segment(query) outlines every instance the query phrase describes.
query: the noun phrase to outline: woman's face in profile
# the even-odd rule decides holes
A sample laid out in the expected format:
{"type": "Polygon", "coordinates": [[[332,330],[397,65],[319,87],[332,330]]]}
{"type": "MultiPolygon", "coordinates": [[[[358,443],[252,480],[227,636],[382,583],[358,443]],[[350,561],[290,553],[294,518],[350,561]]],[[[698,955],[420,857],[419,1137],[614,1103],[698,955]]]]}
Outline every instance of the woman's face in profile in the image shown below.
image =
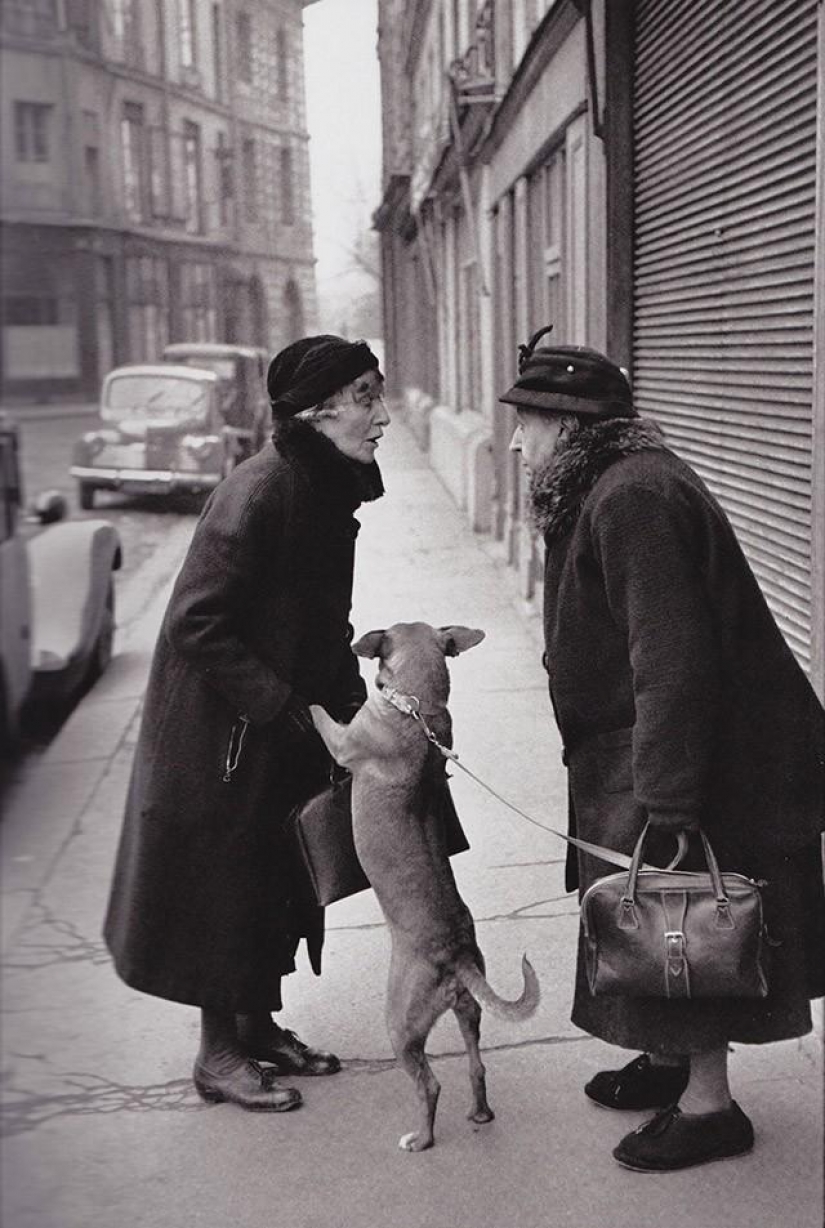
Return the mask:
{"type": "Polygon", "coordinates": [[[530,410],[519,408],[517,412],[517,425],[510,443],[510,451],[520,452],[523,465],[531,473],[543,468],[551,459],[561,430],[563,419],[560,414],[530,410]]]}
{"type": "Polygon", "coordinates": [[[373,461],[384,427],[391,421],[383,397],[383,380],[376,370],[370,370],[340,391],[336,399],[336,416],[320,419],[314,424],[319,431],[326,435],[346,457],[367,465],[373,461]]]}

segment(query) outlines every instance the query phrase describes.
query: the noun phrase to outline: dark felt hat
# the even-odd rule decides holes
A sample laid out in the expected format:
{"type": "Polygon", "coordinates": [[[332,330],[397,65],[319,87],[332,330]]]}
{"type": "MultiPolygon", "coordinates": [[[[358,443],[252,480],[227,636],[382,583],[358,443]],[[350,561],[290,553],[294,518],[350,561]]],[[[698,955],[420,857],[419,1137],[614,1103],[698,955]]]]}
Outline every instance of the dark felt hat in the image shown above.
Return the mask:
{"type": "Polygon", "coordinates": [[[378,360],[365,341],[350,342],[336,335],[319,335],[304,338],[294,342],[278,353],[270,363],[267,376],[267,386],[274,418],[287,418],[319,404],[368,371],[378,369],[378,360]]]}
{"type": "Polygon", "coordinates": [[[550,328],[544,328],[535,334],[528,345],[520,347],[519,374],[513,386],[499,397],[499,401],[534,410],[558,414],[573,414],[599,418],[636,416],[629,383],[621,369],[597,350],[579,346],[536,347],[536,343],[550,328]]]}

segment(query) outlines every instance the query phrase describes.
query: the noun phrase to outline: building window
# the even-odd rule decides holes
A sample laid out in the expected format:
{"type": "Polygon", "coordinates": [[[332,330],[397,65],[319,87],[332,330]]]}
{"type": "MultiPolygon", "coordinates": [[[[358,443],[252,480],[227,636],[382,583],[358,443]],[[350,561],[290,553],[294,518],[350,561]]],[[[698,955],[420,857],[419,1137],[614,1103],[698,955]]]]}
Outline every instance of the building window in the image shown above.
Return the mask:
{"type": "Polygon", "coordinates": [[[56,33],[58,28],[56,0],[5,0],[0,9],[0,24],[4,32],[32,37],[46,37],[56,33]]]}
{"type": "Polygon", "coordinates": [[[75,38],[80,45],[92,50],[100,50],[100,37],[98,8],[93,0],[66,0],[66,20],[67,28],[73,33],[75,38]]]}
{"type": "Polygon", "coordinates": [[[126,258],[127,305],[129,341],[129,356],[132,361],[156,361],[169,340],[169,298],[168,269],[166,261],[160,257],[138,256],[126,258]]]}
{"type": "Polygon", "coordinates": [[[292,150],[288,148],[281,148],[280,155],[281,201],[281,219],[283,224],[290,225],[294,223],[295,217],[295,205],[294,176],[292,150]]]}
{"type": "Polygon", "coordinates": [[[232,203],[234,195],[234,180],[232,154],[232,150],[227,146],[225,133],[221,132],[218,136],[215,154],[217,163],[219,223],[222,227],[230,224],[232,203]]]}
{"type": "Polygon", "coordinates": [[[183,337],[188,341],[214,341],[217,336],[217,300],[215,270],[212,265],[201,262],[184,262],[180,269],[180,315],[183,337]]]}
{"type": "Polygon", "coordinates": [[[251,84],[253,79],[252,25],[250,15],[242,11],[236,15],[236,66],[239,79],[245,83],[251,84]]]}
{"type": "Polygon", "coordinates": [[[187,120],[184,124],[183,140],[184,156],[185,209],[186,230],[192,233],[199,233],[202,229],[202,185],[201,162],[201,139],[199,126],[187,120]]]}
{"type": "Polygon", "coordinates": [[[215,97],[220,101],[224,96],[224,81],[222,19],[220,4],[213,4],[211,9],[212,21],[212,39],[214,86],[215,97]]]}
{"type": "Polygon", "coordinates": [[[244,209],[247,220],[256,221],[259,215],[258,204],[258,191],[255,141],[251,139],[244,139],[242,146],[242,160],[244,187],[244,209]]]}
{"type": "Polygon", "coordinates": [[[97,146],[88,146],[84,146],[84,174],[87,199],[87,205],[89,216],[98,217],[102,211],[102,199],[99,150],[97,146]]]}
{"type": "Polygon", "coordinates": [[[50,326],[58,324],[58,299],[53,297],[12,295],[3,298],[3,323],[7,325],[24,326],[50,326]]]}
{"type": "Polygon", "coordinates": [[[195,14],[195,0],[179,0],[179,29],[180,63],[185,68],[194,68],[197,62],[196,43],[195,14]]]}
{"type": "Polygon", "coordinates": [[[132,67],[143,69],[145,61],[137,0],[110,0],[109,10],[112,35],[111,52],[113,59],[126,63],[132,67]]]}
{"type": "Polygon", "coordinates": [[[277,91],[279,99],[283,101],[287,100],[289,95],[289,46],[287,33],[283,27],[279,27],[276,36],[276,55],[277,91]]]}
{"type": "Polygon", "coordinates": [[[170,176],[168,134],[166,129],[154,126],[150,131],[150,159],[149,178],[152,215],[157,218],[167,218],[170,213],[170,176]]]}
{"type": "Polygon", "coordinates": [[[131,221],[140,222],[144,219],[145,181],[145,140],[143,107],[133,103],[124,103],[121,124],[121,136],[123,163],[124,204],[126,213],[131,221]]]}
{"type": "Polygon", "coordinates": [[[48,162],[50,154],[49,142],[51,119],[53,106],[49,104],[17,101],[14,105],[15,111],[15,140],[17,160],[21,162],[48,162]]]}

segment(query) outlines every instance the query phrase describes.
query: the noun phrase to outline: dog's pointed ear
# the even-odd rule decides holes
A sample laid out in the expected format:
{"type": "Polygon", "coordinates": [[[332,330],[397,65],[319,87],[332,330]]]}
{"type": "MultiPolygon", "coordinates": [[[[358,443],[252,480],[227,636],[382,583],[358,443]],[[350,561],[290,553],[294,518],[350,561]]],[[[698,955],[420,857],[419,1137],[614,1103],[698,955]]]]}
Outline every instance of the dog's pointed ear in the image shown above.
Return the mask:
{"type": "Polygon", "coordinates": [[[437,629],[437,639],[445,656],[456,656],[481,642],[485,637],[485,631],[478,629],[474,629],[463,626],[447,626],[437,629]]]}
{"type": "Polygon", "coordinates": [[[375,658],[381,656],[381,649],[385,635],[385,629],[377,629],[367,633],[358,640],[352,644],[352,651],[360,657],[367,658],[375,658]]]}

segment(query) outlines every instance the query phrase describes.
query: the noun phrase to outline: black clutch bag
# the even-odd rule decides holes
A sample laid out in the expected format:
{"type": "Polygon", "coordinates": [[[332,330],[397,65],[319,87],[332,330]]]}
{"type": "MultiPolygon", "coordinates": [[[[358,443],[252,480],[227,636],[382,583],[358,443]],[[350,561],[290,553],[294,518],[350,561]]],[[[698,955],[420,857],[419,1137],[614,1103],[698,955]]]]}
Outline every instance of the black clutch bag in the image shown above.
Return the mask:
{"type": "MultiPolygon", "coordinates": [[[[352,779],[348,777],[332,784],[295,808],[290,817],[290,832],[299,868],[305,879],[308,892],[316,904],[324,906],[369,888],[370,884],[357,857],[353,835],[351,800],[352,779]]],[[[469,843],[462,828],[446,780],[441,802],[441,815],[445,830],[448,854],[452,856],[469,848],[469,843]]]]}

